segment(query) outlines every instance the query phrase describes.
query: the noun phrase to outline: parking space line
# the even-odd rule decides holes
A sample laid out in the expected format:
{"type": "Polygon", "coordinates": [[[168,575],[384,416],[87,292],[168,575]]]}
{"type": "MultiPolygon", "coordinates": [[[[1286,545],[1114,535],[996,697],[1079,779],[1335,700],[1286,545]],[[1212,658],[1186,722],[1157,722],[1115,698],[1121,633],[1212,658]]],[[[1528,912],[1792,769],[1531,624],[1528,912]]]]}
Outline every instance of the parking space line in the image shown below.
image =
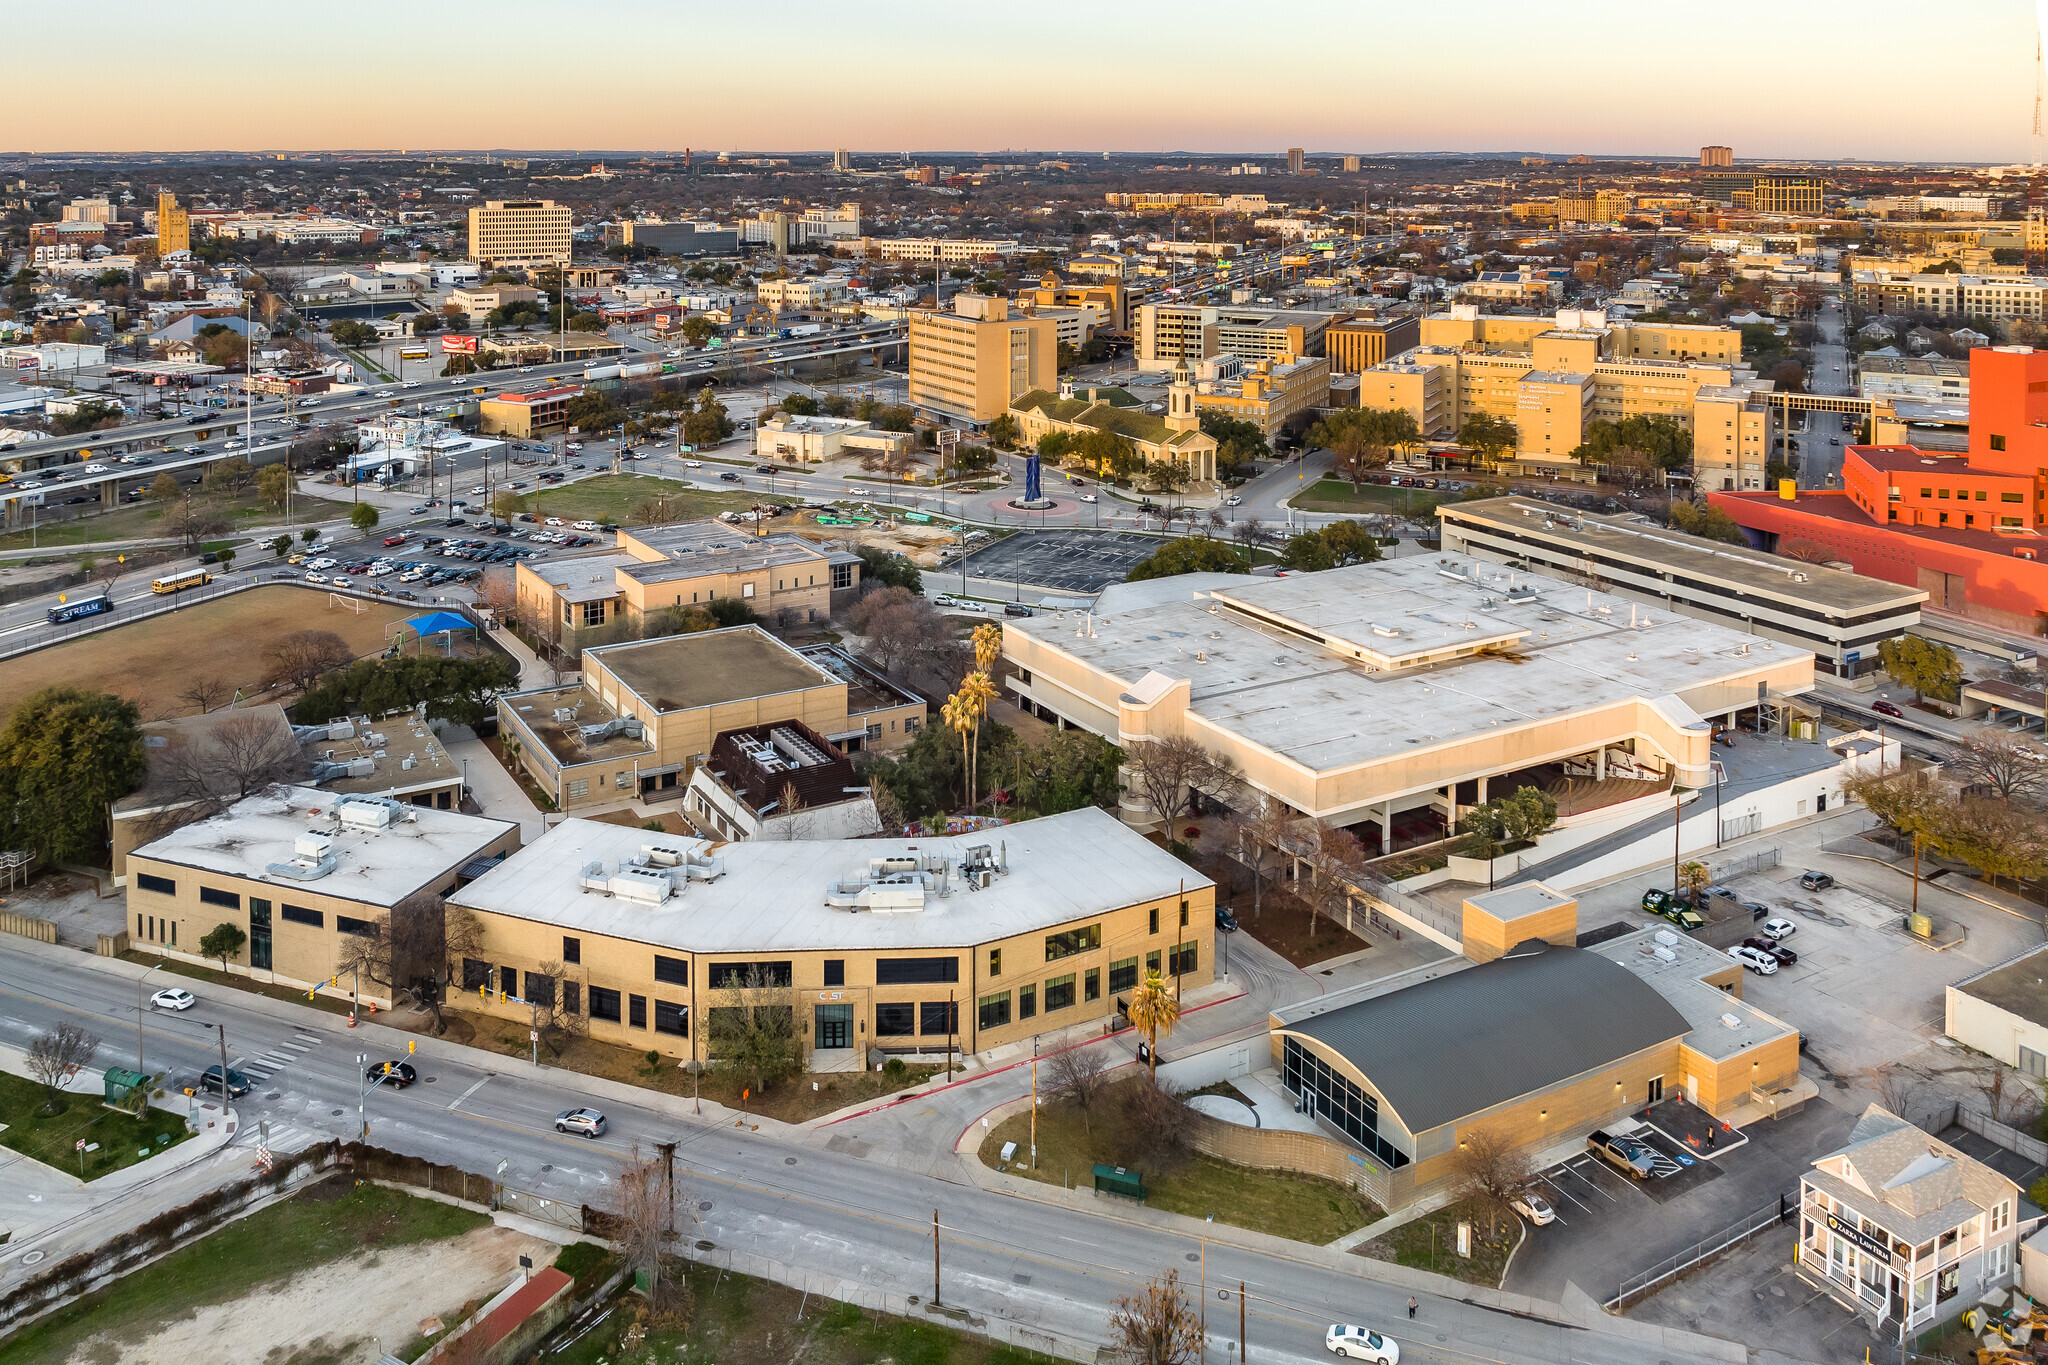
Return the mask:
{"type": "Polygon", "coordinates": [[[1543,1172],[1538,1177],[1559,1196],[1590,1212],[1592,1208],[1567,1191],[1564,1187],[1551,1177],[1550,1172],[1543,1172]]]}
{"type": "Polygon", "coordinates": [[[1564,1169],[1568,1170],[1597,1192],[1610,1199],[1611,1202],[1618,1202],[1618,1196],[1605,1189],[1602,1184],[1586,1174],[1579,1166],[1581,1161],[1590,1163],[1592,1159],[1588,1157],[1577,1161],[1565,1163],[1564,1169]]]}

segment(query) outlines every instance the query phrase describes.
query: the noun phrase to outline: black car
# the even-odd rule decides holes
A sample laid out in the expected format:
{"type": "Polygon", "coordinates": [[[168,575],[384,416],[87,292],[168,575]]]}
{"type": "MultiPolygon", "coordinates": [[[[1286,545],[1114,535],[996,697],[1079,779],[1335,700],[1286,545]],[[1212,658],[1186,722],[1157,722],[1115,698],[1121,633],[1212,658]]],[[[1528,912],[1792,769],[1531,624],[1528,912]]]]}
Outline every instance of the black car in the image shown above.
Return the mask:
{"type": "MultiPolygon", "coordinates": [[[[245,1074],[230,1068],[226,1072],[228,1097],[233,1098],[248,1094],[251,1089],[251,1082],[245,1074]]],[[[207,1068],[199,1077],[198,1089],[203,1092],[216,1093],[220,1091],[222,1068],[217,1064],[207,1068]]]]}
{"type": "Polygon", "coordinates": [[[1004,605],[1004,615],[1012,617],[1030,617],[1034,615],[1033,611],[1030,607],[1014,603],[1004,605]]]}
{"type": "Polygon", "coordinates": [[[766,464],[759,464],[754,467],[755,472],[766,474],[773,474],[778,472],[775,466],[766,464]]]}
{"type": "Polygon", "coordinates": [[[735,482],[741,482],[741,477],[736,473],[729,471],[724,471],[719,476],[720,480],[735,482]]]}
{"type": "Polygon", "coordinates": [[[416,1082],[418,1074],[411,1063],[399,1061],[372,1063],[366,1070],[365,1077],[370,1082],[401,1090],[416,1082]]]}
{"type": "Polygon", "coordinates": [[[1217,906],[1214,911],[1216,927],[1222,931],[1232,933],[1237,932],[1240,926],[1231,910],[1227,907],[1217,906]]]}

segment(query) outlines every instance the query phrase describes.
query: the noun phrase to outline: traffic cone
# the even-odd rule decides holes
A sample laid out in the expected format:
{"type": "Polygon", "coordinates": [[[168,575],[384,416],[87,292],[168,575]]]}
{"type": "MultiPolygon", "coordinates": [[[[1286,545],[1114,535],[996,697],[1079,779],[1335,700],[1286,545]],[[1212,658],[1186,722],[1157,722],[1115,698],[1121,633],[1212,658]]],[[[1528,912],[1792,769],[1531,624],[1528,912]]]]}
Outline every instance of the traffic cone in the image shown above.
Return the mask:
{"type": "Polygon", "coordinates": [[[347,1026],[353,1028],[357,1027],[357,1019],[355,1011],[351,1010],[348,1017],[347,1026]]]}

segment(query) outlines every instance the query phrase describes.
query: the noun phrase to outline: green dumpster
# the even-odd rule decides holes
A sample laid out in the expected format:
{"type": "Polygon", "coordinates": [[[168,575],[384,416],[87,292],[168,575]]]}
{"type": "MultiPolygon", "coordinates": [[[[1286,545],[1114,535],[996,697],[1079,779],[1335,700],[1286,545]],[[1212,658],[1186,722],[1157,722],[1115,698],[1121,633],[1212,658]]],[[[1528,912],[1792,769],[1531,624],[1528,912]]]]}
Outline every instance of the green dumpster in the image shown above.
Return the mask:
{"type": "Polygon", "coordinates": [[[1105,1192],[1128,1197],[1143,1201],[1145,1194],[1141,1172],[1123,1167],[1114,1167],[1096,1163],[1093,1167],[1094,1187],[1098,1193],[1105,1192]]]}

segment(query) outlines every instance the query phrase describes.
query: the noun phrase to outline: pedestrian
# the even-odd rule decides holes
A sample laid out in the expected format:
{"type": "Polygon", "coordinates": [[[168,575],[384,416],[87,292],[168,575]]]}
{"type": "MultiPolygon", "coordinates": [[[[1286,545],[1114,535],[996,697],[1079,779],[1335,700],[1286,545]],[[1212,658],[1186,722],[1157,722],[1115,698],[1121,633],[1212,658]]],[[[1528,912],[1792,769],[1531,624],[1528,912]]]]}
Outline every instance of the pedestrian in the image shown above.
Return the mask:
{"type": "Polygon", "coordinates": [[[1407,1305],[1408,1318],[1412,1320],[1415,1318],[1418,1306],[1418,1302],[1416,1298],[1411,1295],[1407,1305]]]}

